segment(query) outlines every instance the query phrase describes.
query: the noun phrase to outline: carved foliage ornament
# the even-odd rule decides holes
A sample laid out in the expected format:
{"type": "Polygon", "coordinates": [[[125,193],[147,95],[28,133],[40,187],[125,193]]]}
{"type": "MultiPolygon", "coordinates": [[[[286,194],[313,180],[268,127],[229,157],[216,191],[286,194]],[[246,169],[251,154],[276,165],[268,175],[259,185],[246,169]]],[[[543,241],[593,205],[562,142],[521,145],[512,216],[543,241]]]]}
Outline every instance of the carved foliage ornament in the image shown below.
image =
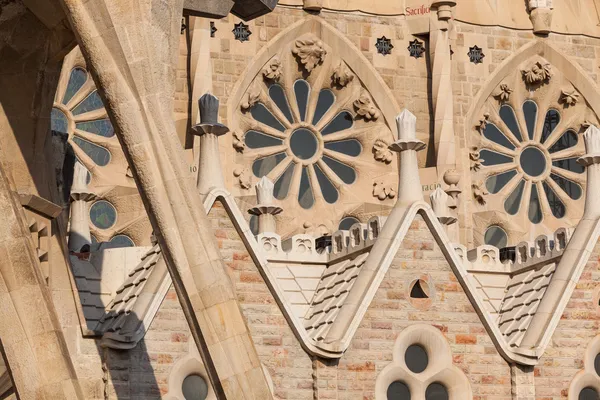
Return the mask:
{"type": "Polygon", "coordinates": [[[259,102],[261,97],[261,89],[258,85],[254,83],[250,87],[244,97],[241,104],[241,109],[245,111],[251,108],[259,102]]]}
{"type": "Polygon", "coordinates": [[[333,71],[333,75],[332,78],[335,84],[341,87],[345,87],[354,79],[354,75],[352,74],[350,70],[342,60],[339,63],[333,71]]]}
{"type": "Polygon", "coordinates": [[[501,102],[507,102],[510,100],[510,96],[513,91],[507,84],[501,84],[499,88],[499,92],[494,96],[501,102]]]}
{"type": "Polygon", "coordinates": [[[357,100],[355,100],[353,104],[356,110],[358,115],[362,117],[367,121],[372,120],[374,121],[378,119],[380,115],[380,111],[376,108],[372,102],[370,97],[367,93],[363,91],[360,96],[357,100]]]}
{"type": "Polygon", "coordinates": [[[393,153],[388,149],[389,145],[384,141],[378,138],[373,145],[373,152],[375,160],[388,164],[393,160],[393,153]]]}
{"type": "Polygon", "coordinates": [[[282,73],[282,65],[280,60],[278,56],[274,56],[263,70],[263,75],[266,80],[279,81],[281,77],[282,73]]]}
{"type": "Polygon", "coordinates": [[[382,201],[388,198],[392,199],[396,197],[396,192],[391,184],[385,184],[383,181],[379,180],[374,182],[373,187],[373,196],[377,198],[382,201]]]}
{"type": "Polygon", "coordinates": [[[483,182],[476,182],[478,183],[473,183],[472,186],[473,198],[481,205],[485,205],[486,203],[485,196],[489,194],[486,190],[484,185],[483,182]]]}
{"type": "Polygon", "coordinates": [[[472,147],[470,153],[469,152],[470,166],[470,170],[475,172],[479,170],[481,168],[483,160],[480,157],[480,152],[478,148],[476,147],[472,147]]]}
{"type": "Polygon", "coordinates": [[[327,52],[324,47],[322,41],[313,36],[308,38],[296,40],[292,52],[298,58],[300,63],[304,66],[305,70],[310,73],[316,66],[322,63],[327,52]]]}
{"type": "Polygon", "coordinates": [[[561,92],[560,99],[559,97],[559,102],[563,103],[565,107],[574,106],[579,100],[579,96],[580,96],[575,89],[571,90],[564,90],[564,88],[561,92]]]}
{"type": "Polygon", "coordinates": [[[476,127],[477,131],[478,130],[482,135],[489,121],[490,114],[488,113],[484,113],[483,118],[479,120],[479,124],[476,127]]]}
{"type": "Polygon", "coordinates": [[[241,188],[247,190],[251,188],[251,182],[248,169],[239,167],[233,171],[233,175],[238,178],[238,182],[241,188]]]}
{"type": "Polygon", "coordinates": [[[529,69],[525,70],[521,70],[524,80],[529,84],[540,84],[548,81],[552,76],[551,65],[548,63],[543,64],[538,61],[529,69]]]}
{"type": "Polygon", "coordinates": [[[243,153],[246,147],[245,143],[244,142],[243,134],[237,131],[235,131],[232,136],[234,149],[238,152],[243,153]]]}

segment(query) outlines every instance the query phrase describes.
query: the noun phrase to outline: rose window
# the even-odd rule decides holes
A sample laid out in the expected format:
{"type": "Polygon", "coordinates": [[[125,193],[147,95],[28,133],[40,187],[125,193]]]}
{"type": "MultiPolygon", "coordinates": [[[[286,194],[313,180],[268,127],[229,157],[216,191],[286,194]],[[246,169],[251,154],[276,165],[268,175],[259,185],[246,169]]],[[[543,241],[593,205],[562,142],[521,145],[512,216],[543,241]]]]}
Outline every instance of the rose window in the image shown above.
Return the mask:
{"type": "Polygon", "coordinates": [[[246,146],[253,150],[254,160],[252,164],[252,172],[258,179],[266,175],[275,177],[274,181],[275,185],[274,194],[277,199],[284,200],[293,193],[297,193],[297,200],[302,208],[309,209],[314,205],[316,196],[320,194],[326,202],[331,204],[339,201],[339,186],[353,184],[356,179],[356,172],[352,165],[355,157],[361,155],[362,147],[359,141],[351,137],[355,118],[349,111],[340,109],[331,114],[330,110],[338,107],[335,94],[330,89],[321,89],[314,105],[309,104],[310,85],[307,81],[300,79],[293,84],[294,98],[288,99],[282,87],[277,84],[271,85],[268,91],[269,98],[275,108],[272,113],[263,103],[258,103],[249,110],[256,127],[246,132],[244,138],[246,146]],[[296,103],[299,113],[297,117],[292,114],[290,107],[292,101],[296,103]]]}
{"type": "Polygon", "coordinates": [[[552,214],[557,219],[563,218],[567,213],[567,206],[583,198],[584,168],[577,163],[577,159],[583,152],[579,138],[574,128],[568,125],[570,121],[561,121],[561,113],[556,109],[551,108],[543,116],[539,115],[538,105],[533,101],[527,99],[516,112],[510,105],[504,104],[491,119],[489,113],[482,122],[483,149],[479,153],[480,161],[486,174],[485,186],[490,195],[501,196],[504,210],[511,216],[525,211],[530,222],[537,224],[543,221],[544,216],[552,214]]]}

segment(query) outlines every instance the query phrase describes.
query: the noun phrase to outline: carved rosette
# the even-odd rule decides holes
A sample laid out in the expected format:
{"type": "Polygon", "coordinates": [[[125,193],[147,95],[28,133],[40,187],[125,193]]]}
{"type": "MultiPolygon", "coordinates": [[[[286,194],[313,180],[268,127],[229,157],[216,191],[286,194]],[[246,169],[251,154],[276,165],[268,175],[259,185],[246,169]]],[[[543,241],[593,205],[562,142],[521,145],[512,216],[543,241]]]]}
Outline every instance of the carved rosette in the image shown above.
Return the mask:
{"type": "Polygon", "coordinates": [[[472,191],[473,197],[477,202],[477,203],[481,205],[485,205],[486,203],[485,197],[489,194],[486,190],[484,185],[483,182],[476,182],[472,184],[472,191]]]}
{"type": "Polygon", "coordinates": [[[263,70],[263,76],[266,80],[273,81],[279,81],[282,75],[283,70],[282,69],[282,65],[280,60],[278,56],[274,56],[263,70]]]}
{"type": "Polygon", "coordinates": [[[553,75],[550,63],[542,63],[538,61],[533,64],[531,68],[524,70],[520,70],[526,83],[533,85],[547,83],[553,75]]]}
{"type": "Polygon", "coordinates": [[[482,119],[480,119],[478,125],[476,125],[476,128],[482,135],[489,121],[490,115],[489,113],[484,113],[482,119]]]}
{"type": "Polygon", "coordinates": [[[580,95],[579,95],[575,89],[569,90],[565,90],[563,89],[560,96],[559,101],[561,103],[566,107],[572,106],[576,105],[579,100],[580,95]]]}
{"type": "Polygon", "coordinates": [[[360,96],[353,104],[355,108],[358,115],[362,117],[367,121],[375,121],[380,117],[380,112],[375,106],[372,102],[371,98],[367,93],[363,91],[360,96]]]}
{"type": "Polygon", "coordinates": [[[296,40],[292,52],[298,59],[306,71],[310,73],[318,65],[322,63],[327,52],[324,47],[322,41],[313,36],[303,39],[296,40]]]}
{"type": "Polygon", "coordinates": [[[507,102],[510,100],[510,96],[513,91],[509,86],[508,84],[502,84],[499,87],[499,89],[498,93],[494,96],[501,102],[507,102]]]}

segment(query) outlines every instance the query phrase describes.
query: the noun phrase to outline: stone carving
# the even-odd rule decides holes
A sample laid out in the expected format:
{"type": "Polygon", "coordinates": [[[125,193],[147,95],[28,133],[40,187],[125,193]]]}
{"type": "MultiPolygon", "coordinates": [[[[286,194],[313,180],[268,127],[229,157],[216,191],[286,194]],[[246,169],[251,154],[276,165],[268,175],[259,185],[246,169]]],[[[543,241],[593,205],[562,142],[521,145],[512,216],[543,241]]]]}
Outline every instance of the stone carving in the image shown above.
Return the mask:
{"type": "Polygon", "coordinates": [[[300,237],[301,238],[295,238],[295,245],[296,251],[297,253],[301,253],[312,252],[313,242],[312,240],[300,237]]]}
{"type": "Polygon", "coordinates": [[[300,62],[304,67],[306,71],[310,73],[314,68],[322,62],[327,52],[324,47],[322,41],[313,36],[308,38],[296,40],[292,51],[295,56],[297,56],[300,62]]]}
{"type": "Polygon", "coordinates": [[[489,121],[490,114],[488,113],[484,113],[483,116],[483,118],[479,120],[479,124],[477,126],[476,124],[476,128],[482,135],[489,121]]]}
{"type": "Polygon", "coordinates": [[[388,164],[393,160],[393,154],[389,148],[389,144],[384,141],[378,138],[373,145],[373,152],[375,160],[388,164]]]}
{"type": "Polygon", "coordinates": [[[246,147],[244,140],[243,135],[237,131],[234,131],[232,137],[233,135],[233,146],[236,151],[240,153],[243,153],[246,147]]]}
{"type": "Polygon", "coordinates": [[[358,99],[354,101],[353,105],[356,109],[358,115],[362,117],[367,121],[373,120],[374,121],[378,119],[380,115],[380,112],[375,106],[372,102],[371,99],[367,93],[363,91],[358,99]]]}
{"type": "Polygon", "coordinates": [[[332,78],[335,84],[341,87],[345,87],[354,79],[354,75],[352,74],[350,70],[343,61],[340,61],[338,65],[334,68],[333,72],[333,76],[332,78]]]}
{"type": "Polygon", "coordinates": [[[238,182],[241,188],[246,190],[251,188],[251,180],[247,168],[237,168],[233,171],[233,175],[238,178],[238,182]]]}
{"type": "Polygon", "coordinates": [[[510,98],[510,96],[513,91],[508,85],[509,84],[501,84],[499,87],[499,92],[494,96],[501,102],[508,102],[510,98]]]}
{"type": "Polygon", "coordinates": [[[478,171],[481,167],[484,160],[480,158],[480,152],[478,148],[476,147],[471,147],[471,151],[469,152],[470,166],[470,170],[473,171],[478,171]]]}
{"type": "Polygon", "coordinates": [[[279,251],[279,242],[278,238],[274,237],[264,237],[264,235],[261,239],[261,243],[265,251],[271,253],[271,252],[276,253],[279,251]]]}
{"type": "Polygon", "coordinates": [[[282,65],[280,60],[278,56],[274,56],[263,70],[263,76],[266,80],[275,81],[279,81],[281,77],[282,73],[282,65]]]}
{"type": "Polygon", "coordinates": [[[580,96],[575,89],[568,91],[570,90],[563,90],[565,89],[561,90],[561,96],[560,94],[559,102],[563,103],[565,107],[574,106],[579,100],[579,96],[580,96]]]}
{"type": "Polygon", "coordinates": [[[382,201],[388,198],[392,199],[396,197],[396,192],[393,187],[389,184],[385,184],[382,180],[378,180],[373,183],[373,196],[377,198],[382,201]]]}
{"type": "Polygon", "coordinates": [[[472,186],[473,198],[481,205],[485,205],[486,203],[485,196],[489,194],[486,190],[484,185],[483,182],[476,182],[472,184],[472,186]]]}
{"type": "Polygon", "coordinates": [[[524,79],[528,84],[540,84],[548,81],[552,76],[551,65],[548,63],[543,64],[538,61],[529,69],[521,71],[524,79]]]}
{"type": "Polygon", "coordinates": [[[259,102],[261,97],[261,90],[260,86],[255,83],[250,86],[242,101],[241,106],[242,111],[245,111],[251,108],[259,102]]]}

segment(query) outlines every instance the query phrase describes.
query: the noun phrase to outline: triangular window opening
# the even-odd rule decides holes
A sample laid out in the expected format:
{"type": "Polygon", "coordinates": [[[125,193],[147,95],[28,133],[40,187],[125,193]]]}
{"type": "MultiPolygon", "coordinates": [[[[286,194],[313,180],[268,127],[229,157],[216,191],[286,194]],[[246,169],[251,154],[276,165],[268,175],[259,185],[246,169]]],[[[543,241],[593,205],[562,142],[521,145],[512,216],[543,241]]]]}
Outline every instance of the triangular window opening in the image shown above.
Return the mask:
{"type": "Polygon", "coordinates": [[[422,286],[422,280],[420,279],[414,283],[410,293],[410,297],[414,299],[428,299],[429,297],[422,286]]]}

